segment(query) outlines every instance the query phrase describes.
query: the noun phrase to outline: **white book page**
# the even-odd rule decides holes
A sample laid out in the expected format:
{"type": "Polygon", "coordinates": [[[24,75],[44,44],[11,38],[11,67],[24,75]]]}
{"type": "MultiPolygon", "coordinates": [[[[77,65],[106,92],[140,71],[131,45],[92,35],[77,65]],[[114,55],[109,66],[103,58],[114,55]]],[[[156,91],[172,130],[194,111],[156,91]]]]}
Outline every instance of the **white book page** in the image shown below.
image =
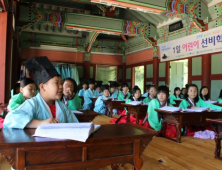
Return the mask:
{"type": "Polygon", "coordinates": [[[179,111],[182,110],[178,107],[165,106],[161,108],[159,108],[159,110],[163,110],[173,112],[179,111]]]}
{"type": "Polygon", "coordinates": [[[139,105],[143,102],[139,101],[132,101],[126,104],[137,105],[139,105]]]}
{"type": "MultiPolygon", "coordinates": [[[[58,123],[54,124],[46,124],[39,126],[36,130],[34,135],[33,136],[45,137],[49,138],[64,139],[69,139],[78,141],[85,142],[91,133],[94,132],[94,124],[92,123],[58,123]]],[[[100,127],[99,125],[95,127],[98,129],[100,127]]]]}
{"type": "Polygon", "coordinates": [[[214,104],[218,102],[219,101],[204,101],[207,103],[214,104]]]}
{"type": "Polygon", "coordinates": [[[71,110],[72,113],[77,114],[83,114],[83,112],[76,110],[71,110]]]}
{"type": "Polygon", "coordinates": [[[209,108],[202,107],[201,108],[197,108],[189,109],[184,109],[184,111],[189,112],[202,112],[207,110],[209,108]]]}

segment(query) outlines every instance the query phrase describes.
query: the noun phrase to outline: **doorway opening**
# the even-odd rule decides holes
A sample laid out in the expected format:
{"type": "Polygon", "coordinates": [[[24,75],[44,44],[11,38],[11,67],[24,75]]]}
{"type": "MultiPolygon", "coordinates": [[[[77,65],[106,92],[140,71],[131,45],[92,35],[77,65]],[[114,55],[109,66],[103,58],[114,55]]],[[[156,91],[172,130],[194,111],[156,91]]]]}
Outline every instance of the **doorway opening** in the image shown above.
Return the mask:
{"type": "Polygon", "coordinates": [[[188,59],[186,59],[182,60],[174,61],[170,62],[170,83],[169,87],[170,93],[172,96],[174,92],[174,90],[175,87],[179,87],[180,89],[184,87],[185,87],[185,86],[188,82],[188,59]]]}

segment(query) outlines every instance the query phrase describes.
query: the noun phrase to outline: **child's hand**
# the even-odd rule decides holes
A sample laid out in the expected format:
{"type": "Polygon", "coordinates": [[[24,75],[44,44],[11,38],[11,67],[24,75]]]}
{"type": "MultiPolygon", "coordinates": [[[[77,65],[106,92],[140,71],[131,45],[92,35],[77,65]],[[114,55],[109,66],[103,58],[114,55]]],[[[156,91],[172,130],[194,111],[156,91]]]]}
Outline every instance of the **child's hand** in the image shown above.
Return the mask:
{"type": "Polygon", "coordinates": [[[59,123],[59,120],[55,118],[51,118],[44,120],[44,123],[59,123]]]}

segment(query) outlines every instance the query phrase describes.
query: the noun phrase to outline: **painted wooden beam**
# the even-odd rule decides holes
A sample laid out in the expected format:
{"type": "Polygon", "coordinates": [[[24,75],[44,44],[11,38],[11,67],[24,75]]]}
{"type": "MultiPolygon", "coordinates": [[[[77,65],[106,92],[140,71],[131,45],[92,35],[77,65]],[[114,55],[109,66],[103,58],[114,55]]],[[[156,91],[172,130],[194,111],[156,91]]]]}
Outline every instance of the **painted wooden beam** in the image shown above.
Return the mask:
{"type": "Polygon", "coordinates": [[[92,46],[96,39],[99,34],[99,32],[95,31],[91,32],[90,32],[86,39],[87,43],[87,46],[86,51],[89,52],[91,51],[92,46]]]}

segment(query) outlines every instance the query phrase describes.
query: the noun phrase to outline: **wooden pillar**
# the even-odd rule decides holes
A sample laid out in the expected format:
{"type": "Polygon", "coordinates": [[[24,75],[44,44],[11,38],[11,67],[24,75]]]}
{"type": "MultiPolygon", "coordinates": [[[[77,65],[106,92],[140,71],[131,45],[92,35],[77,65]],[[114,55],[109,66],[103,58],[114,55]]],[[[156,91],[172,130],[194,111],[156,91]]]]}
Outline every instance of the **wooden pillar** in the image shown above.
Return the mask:
{"type": "Polygon", "coordinates": [[[159,61],[158,57],[153,57],[153,84],[157,86],[158,86],[159,71],[159,61]]]}
{"type": "Polygon", "coordinates": [[[126,63],[123,63],[122,68],[122,83],[126,82],[126,63]]]}
{"type": "Polygon", "coordinates": [[[5,85],[6,69],[6,45],[7,29],[7,22],[8,12],[2,12],[4,13],[0,13],[0,74],[1,72],[0,81],[0,103],[5,103],[5,85]]]}
{"type": "Polygon", "coordinates": [[[188,84],[191,84],[192,80],[191,81],[192,77],[192,58],[188,58],[188,84]]]}
{"type": "Polygon", "coordinates": [[[90,75],[90,62],[88,61],[84,61],[84,79],[89,79],[90,75]]]}
{"type": "MultiPolygon", "coordinates": [[[[13,13],[9,12],[8,13],[7,31],[7,36],[6,57],[6,70],[7,76],[5,78],[5,102],[8,103],[8,102],[11,97],[10,93],[11,89],[12,75],[12,64],[13,63],[12,56],[13,50],[12,52],[13,32],[13,13]]],[[[13,74],[14,75],[18,74],[18,72],[13,72],[16,74],[13,74]]]]}
{"type": "Polygon", "coordinates": [[[166,79],[166,84],[169,88],[169,84],[170,72],[170,63],[168,60],[166,63],[166,75],[165,73],[166,79]]]}
{"type": "MultiPolygon", "coordinates": [[[[13,52],[12,56],[13,55],[12,59],[11,68],[12,69],[11,72],[12,72],[11,77],[11,86],[13,87],[16,82],[18,81],[20,74],[20,70],[21,62],[20,57],[21,57],[19,53],[19,38],[18,34],[14,34],[16,35],[13,38],[13,52]]],[[[13,10],[14,10],[13,12],[15,20],[15,26],[19,25],[19,6],[20,2],[18,1],[14,1],[14,6],[13,10]]]]}
{"type": "Polygon", "coordinates": [[[210,90],[211,80],[210,82],[211,68],[211,55],[209,54],[204,54],[206,55],[202,55],[202,86],[207,86],[210,90]]]}
{"type": "Polygon", "coordinates": [[[90,77],[90,63],[91,53],[88,52],[83,54],[84,58],[84,79],[89,79],[90,77]]]}

